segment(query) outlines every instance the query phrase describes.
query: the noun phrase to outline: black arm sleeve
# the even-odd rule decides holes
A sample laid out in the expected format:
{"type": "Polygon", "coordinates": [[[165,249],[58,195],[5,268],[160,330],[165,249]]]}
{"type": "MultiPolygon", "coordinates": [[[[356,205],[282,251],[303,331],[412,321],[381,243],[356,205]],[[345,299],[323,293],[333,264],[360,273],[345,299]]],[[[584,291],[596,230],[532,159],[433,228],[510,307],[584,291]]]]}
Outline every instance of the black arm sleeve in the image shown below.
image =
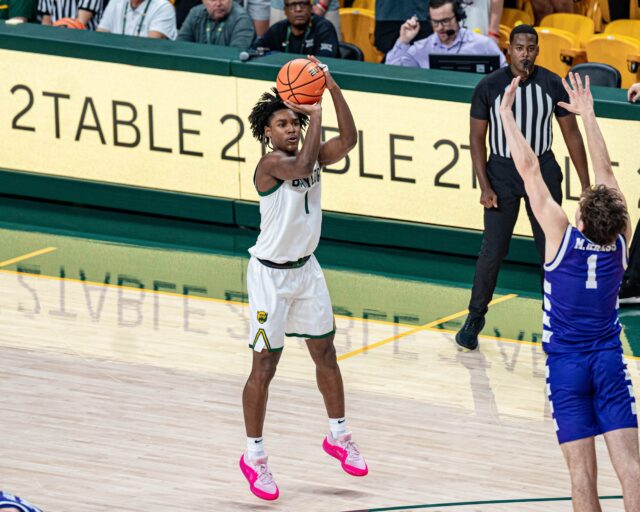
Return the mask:
{"type": "Polygon", "coordinates": [[[568,94],[563,85],[559,77],[554,77],[553,83],[554,101],[554,112],[557,117],[564,117],[572,113],[563,108],[558,106],[557,103],[560,102],[570,103],[570,99],[568,94]]]}
{"type": "Polygon", "coordinates": [[[490,108],[488,94],[488,88],[486,80],[483,80],[479,82],[474,90],[472,98],[470,114],[473,118],[481,120],[489,120],[490,112],[490,108]]]}

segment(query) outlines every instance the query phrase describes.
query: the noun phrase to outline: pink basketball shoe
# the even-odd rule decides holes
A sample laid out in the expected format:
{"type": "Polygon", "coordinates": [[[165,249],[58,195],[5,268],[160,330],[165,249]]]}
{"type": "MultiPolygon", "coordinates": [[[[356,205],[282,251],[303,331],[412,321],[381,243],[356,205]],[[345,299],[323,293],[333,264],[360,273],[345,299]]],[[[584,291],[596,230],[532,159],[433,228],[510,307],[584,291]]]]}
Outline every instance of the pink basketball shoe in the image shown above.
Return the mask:
{"type": "Polygon", "coordinates": [[[239,464],[241,471],[249,483],[251,492],[256,496],[265,500],[276,500],[279,496],[279,490],[268,467],[267,463],[268,457],[263,457],[255,459],[249,459],[244,452],[240,459],[239,464]]]}
{"type": "Polygon", "coordinates": [[[351,439],[351,433],[340,434],[337,439],[334,439],[330,431],[323,441],[323,448],[325,452],[340,461],[344,471],[351,475],[360,477],[368,474],[368,468],[366,463],[359,451],[356,445],[351,439]]]}

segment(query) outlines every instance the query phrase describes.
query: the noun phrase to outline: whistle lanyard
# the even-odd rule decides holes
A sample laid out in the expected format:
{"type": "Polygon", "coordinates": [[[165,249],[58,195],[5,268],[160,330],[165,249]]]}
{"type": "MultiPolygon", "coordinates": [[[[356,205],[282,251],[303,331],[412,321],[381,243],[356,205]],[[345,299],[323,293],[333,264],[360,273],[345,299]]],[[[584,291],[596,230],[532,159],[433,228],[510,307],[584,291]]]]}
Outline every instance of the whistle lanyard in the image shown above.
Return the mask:
{"type": "Polygon", "coordinates": [[[209,19],[207,19],[206,34],[207,44],[212,44],[216,45],[220,43],[219,42],[223,28],[224,28],[225,21],[220,21],[217,25],[215,31],[215,35],[212,43],[212,37],[211,33],[213,29],[213,22],[209,19]]]}
{"type": "MultiPolygon", "coordinates": [[[[140,35],[145,18],[148,10],[151,4],[152,0],[146,0],[146,4],[143,12],[140,18],[137,29],[133,35],[138,36],[140,35]]],[[[122,34],[125,35],[127,16],[129,5],[130,0],[126,0],[125,7],[123,15],[123,23],[122,34]]]]}
{"type": "MultiPolygon", "coordinates": [[[[285,53],[289,53],[290,39],[292,35],[291,27],[290,24],[287,28],[286,40],[284,48],[285,48],[285,53]]],[[[305,42],[310,34],[312,26],[312,24],[310,21],[309,25],[306,30],[303,38],[302,43],[303,48],[300,49],[304,52],[304,48],[305,42]]]]}

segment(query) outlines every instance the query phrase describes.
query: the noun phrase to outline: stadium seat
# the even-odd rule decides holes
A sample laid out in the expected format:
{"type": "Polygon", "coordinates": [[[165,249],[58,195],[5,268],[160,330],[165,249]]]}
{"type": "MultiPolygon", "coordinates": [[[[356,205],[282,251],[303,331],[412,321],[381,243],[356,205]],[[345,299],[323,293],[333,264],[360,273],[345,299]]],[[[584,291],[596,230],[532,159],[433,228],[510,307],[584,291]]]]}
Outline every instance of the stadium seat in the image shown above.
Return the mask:
{"type": "Polygon", "coordinates": [[[640,41],[629,37],[606,34],[601,34],[593,37],[587,42],[586,47],[587,56],[589,62],[597,62],[609,64],[615,68],[621,73],[622,79],[622,87],[627,88],[633,84],[640,81],[640,41]]]}
{"type": "Polygon", "coordinates": [[[500,23],[512,29],[516,25],[522,23],[526,24],[533,25],[533,16],[524,11],[516,9],[508,8],[504,8],[502,14],[500,23]]]}
{"type": "Polygon", "coordinates": [[[640,20],[631,20],[625,19],[623,20],[616,20],[607,25],[605,31],[606,34],[616,35],[620,35],[634,38],[640,40],[640,20]]]}
{"type": "Polygon", "coordinates": [[[588,75],[590,79],[590,84],[596,86],[620,88],[622,78],[620,72],[615,68],[607,64],[597,63],[582,63],[571,68],[571,72],[579,74],[584,82],[586,76],[588,75]]]}
{"type": "Polygon", "coordinates": [[[360,48],[354,44],[348,43],[341,41],[339,44],[339,54],[341,59],[347,60],[364,61],[364,54],[360,48]]]}
{"type": "Polygon", "coordinates": [[[638,4],[638,0],[630,0],[630,18],[633,19],[640,19],[640,5],[638,4]]]}
{"type": "Polygon", "coordinates": [[[534,12],[533,7],[530,0],[517,0],[516,4],[518,9],[525,12],[529,16],[531,20],[534,20],[534,12]]]}
{"type": "Polygon", "coordinates": [[[550,27],[537,27],[539,38],[539,45],[540,51],[536,63],[548,69],[561,76],[565,76],[568,72],[571,66],[585,61],[586,55],[583,49],[579,48],[579,40],[573,33],[563,30],[550,27]]]}
{"type": "Polygon", "coordinates": [[[375,21],[374,12],[366,9],[345,8],[339,10],[341,27],[342,39],[345,42],[354,44],[360,48],[364,54],[365,61],[378,63],[382,61],[383,54],[376,49],[374,45],[374,35],[375,21]]]}
{"type": "Polygon", "coordinates": [[[351,8],[367,9],[375,12],[375,0],[354,0],[351,8]]]}
{"type": "Polygon", "coordinates": [[[585,43],[594,35],[594,24],[593,20],[585,16],[577,14],[561,13],[556,13],[545,16],[540,23],[540,27],[560,29],[574,34],[578,39],[580,46],[584,48],[585,43]]]}
{"type": "MultiPolygon", "coordinates": [[[[601,0],[581,0],[579,7],[579,13],[593,20],[594,24],[594,29],[596,33],[602,31],[603,21],[603,14],[601,4],[601,0]]],[[[608,1],[606,3],[608,9],[608,1]]]]}
{"type": "Polygon", "coordinates": [[[505,25],[501,24],[499,26],[499,40],[498,45],[502,52],[506,54],[508,48],[511,28],[505,25]]]}

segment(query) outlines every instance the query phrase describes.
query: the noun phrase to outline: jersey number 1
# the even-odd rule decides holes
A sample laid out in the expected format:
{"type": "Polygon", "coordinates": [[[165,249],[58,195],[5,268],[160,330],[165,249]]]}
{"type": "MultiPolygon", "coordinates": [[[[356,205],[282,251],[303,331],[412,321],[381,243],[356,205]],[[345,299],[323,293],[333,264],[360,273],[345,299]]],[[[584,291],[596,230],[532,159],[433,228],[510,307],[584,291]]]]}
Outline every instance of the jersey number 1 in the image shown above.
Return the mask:
{"type": "Polygon", "coordinates": [[[597,261],[598,255],[596,254],[588,257],[587,261],[588,265],[588,274],[586,282],[586,289],[597,289],[596,271],[597,265],[597,261]]]}

